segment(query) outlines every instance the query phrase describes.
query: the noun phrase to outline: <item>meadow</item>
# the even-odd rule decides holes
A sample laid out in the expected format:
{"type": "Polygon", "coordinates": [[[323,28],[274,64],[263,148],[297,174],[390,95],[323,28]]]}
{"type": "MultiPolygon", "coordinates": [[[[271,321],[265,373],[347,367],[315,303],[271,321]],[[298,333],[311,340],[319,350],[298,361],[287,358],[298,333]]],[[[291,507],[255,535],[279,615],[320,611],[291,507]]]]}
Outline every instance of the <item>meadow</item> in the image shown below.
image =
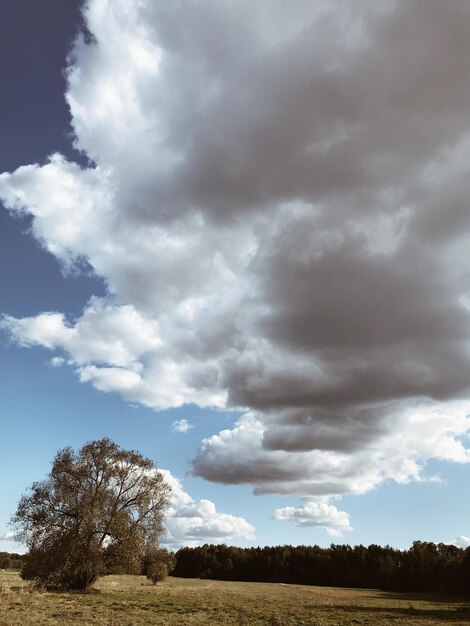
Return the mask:
{"type": "Polygon", "coordinates": [[[408,626],[439,626],[443,624],[467,626],[470,622],[470,602],[425,594],[393,594],[379,591],[263,583],[247,583],[175,578],[171,577],[154,587],[145,577],[131,576],[109,576],[101,578],[90,593],[43,592],[32,589],[19,578],[18,573],[3,570],[0,574],[0,626],[48,626],[52,625],[141,626],[159,625],[166,626],[292,626],[296,625],[331,626],[369,625],[378,626],[397,624],[408,626]]]}

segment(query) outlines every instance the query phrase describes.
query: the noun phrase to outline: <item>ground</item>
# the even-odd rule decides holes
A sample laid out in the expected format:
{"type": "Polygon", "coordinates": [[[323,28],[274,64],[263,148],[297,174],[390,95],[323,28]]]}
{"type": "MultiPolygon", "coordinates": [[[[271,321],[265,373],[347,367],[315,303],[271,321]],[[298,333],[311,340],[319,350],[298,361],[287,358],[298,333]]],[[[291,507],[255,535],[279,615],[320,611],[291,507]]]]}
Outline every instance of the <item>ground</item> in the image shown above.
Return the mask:
{"type": "Polygon", "coordinates": [[[369,625],[440,626],[444,624],[455,626],[467,626],[470,622],[470,601],[420,594],[394,594],[373,590],[340,589],[294,585],[231,582],[170,578],[154,587],[145,577],[127,576],[110,576],[102,578],[90,593],[54,593],[33,591],[13,572],[0,572],[0,626],[94,625],[99,626],[210,626],[336,626],[369,625]]]}

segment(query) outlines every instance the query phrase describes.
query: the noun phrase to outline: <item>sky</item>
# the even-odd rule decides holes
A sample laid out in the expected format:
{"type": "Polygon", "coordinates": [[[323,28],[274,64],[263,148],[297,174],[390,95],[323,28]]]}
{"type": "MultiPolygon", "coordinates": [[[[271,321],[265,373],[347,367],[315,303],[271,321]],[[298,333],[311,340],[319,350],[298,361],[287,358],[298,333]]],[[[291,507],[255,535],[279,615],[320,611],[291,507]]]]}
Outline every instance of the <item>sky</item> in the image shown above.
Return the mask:
{"type": "Polygon", "coordinates": [[[392,2],[328,0],[200,0],[87,0],[0,0],[0,469],[1,475],[0,550],[17,550],[8,521],[31,482],[45,478],[57,450],[106,436],[153,459],[174,489],[163,543],[171,548],[208,542],[241,545],[372,543],[407,548],[414,539],[470,545],[470,288],[468,182],[470,147],[470,4],[465,0],[397,0],[392,2]]]}

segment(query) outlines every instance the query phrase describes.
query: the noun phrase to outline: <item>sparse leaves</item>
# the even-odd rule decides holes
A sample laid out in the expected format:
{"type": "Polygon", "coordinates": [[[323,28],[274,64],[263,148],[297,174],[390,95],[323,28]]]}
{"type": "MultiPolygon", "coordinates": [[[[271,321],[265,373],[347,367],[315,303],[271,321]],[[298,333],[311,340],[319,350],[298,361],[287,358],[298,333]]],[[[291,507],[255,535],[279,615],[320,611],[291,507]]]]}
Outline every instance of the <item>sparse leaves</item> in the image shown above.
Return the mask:
{"type": "Polygon", "coordinates": [[[29,546],[29,554],[22,572],[23,578],[37,580],[48,587],[86,589],[102,574],[110,570],[131,573],[139,570],[143,554],[158,545],[158,539],[163,530],[163,514],[169,502],[170,489],[152,463],[136,452],[123,450],[107,438],[84,445],[76,455],[70,447],[57,452],[47,481],[33,483],[29,494],[22,497],[13,521],[18,530],[18,537],[29,546]]]}

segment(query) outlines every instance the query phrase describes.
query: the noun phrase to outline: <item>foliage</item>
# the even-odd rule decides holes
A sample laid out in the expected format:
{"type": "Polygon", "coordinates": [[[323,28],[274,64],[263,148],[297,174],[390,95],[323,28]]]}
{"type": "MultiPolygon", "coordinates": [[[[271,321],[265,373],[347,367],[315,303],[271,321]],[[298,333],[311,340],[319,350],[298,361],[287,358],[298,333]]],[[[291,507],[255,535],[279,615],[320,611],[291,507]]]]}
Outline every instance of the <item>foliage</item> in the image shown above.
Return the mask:
{"type": "Polygon", "coordinates": [[[25,556],[17,553],[12,553],[0,551],[0,569],[12,569],[16,570],[21,569],[24,558],[25,560],[25,556]]]}
{"type": "Polygon", "coordinates": [[[408,551],[374,545],[366,546],[332,545],[327,549],[316,546],[288,546],[247,548],[229,547],[225,545],[206,545],[194,548],[182,548],[176,554],[176,565],[172,575],[181,577],[280,583],[290,583],[338,587],[365,588],[378,588],[387,590],[455,593],[470,594],[470,548],[464,550],[452,545],[416,541],[408,551]]]}
{"type": "Polygon", "coordinates": [[[147,551],[144,557],[143,564],[142,573],[155,584],[164,580],[173,569],[175,564],[174,554],[164,548],[158,547],[150,547],[147,551]]]}
{"type": "Polygon", "coordinates": [[[170,489],[152,463],[136,452],[123,450],[107,438],[84,445],[77,454],[69,447],[57,453],[47,480],[33,484],[29,494],[21,498],[13,521],[18,531],[17,538],[28,545],[29,552],[22,570],[22,577],[50,588],[85,590],[101,575],[109,571],[136,572],[140,570],[142,556],[149,548],[158,545],[158,539],[163,530],[163,514],[169,502],[170,489]]]}

